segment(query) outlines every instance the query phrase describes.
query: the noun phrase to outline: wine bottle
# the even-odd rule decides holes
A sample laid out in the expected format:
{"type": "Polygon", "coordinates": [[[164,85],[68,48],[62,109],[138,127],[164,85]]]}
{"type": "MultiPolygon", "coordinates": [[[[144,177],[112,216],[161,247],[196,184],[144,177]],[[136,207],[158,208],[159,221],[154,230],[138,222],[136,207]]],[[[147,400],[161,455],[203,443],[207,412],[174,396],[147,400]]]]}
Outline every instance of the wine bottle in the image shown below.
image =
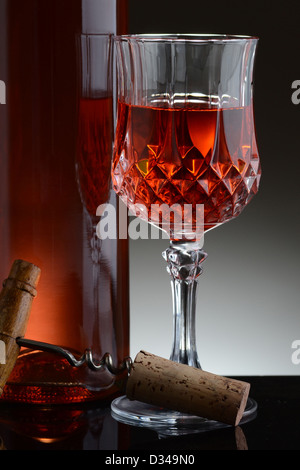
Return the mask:
{"type": "MultiPolygon", "coordinates": [[[[102,90],[101,100],[93,100],[94,109],[83,100],[78,85],[79,67],[78,36],[103,33],[112,34],[126,27],[126,11],[119,12],[117,0],[29,0],[23,1],[9,0],[5,9],[6,41],[2,64],[7,69],[6,104],[0,107],[0,119],[7,124],[0,127],[0,279],[5,279],[13,259],[23,259],[40,267],[41,273],[38,295],[33,305],[26,333],[26,338],[60,346],[79,356],[87,349],[91,349],[95,361],[108,351],[116,364],[129,354],[129,334],[128,241],[116,239],[100,240],[94,229],[99,220],[94,209],[103,202],[114,205],[118,218],[118,199],[111,189],[110,166],[113,126],[112,90],[102,90]],[[79,132],[94,125],[97,131],[93,136],[79,132]],[[81,153],[82,138],[87,140],[88,154],[81,153]],[[93,179],[97,187],[90,186],[89,175],[93,179]],[[105,168],[100,175],[94,174],[101,167],[105,168]],[[98,151],[94,152],[98,141],[98,151]]],[[[1,397],[1,401],[41,404],[71,403],[109,399],[120,393],[125,377],[115,377],[105,369],[95,372],[84,366],[75,369],[56,354],[22,349],[1,397]]],[[[122,10],[127,2],[122,1],[122,10]]]]}

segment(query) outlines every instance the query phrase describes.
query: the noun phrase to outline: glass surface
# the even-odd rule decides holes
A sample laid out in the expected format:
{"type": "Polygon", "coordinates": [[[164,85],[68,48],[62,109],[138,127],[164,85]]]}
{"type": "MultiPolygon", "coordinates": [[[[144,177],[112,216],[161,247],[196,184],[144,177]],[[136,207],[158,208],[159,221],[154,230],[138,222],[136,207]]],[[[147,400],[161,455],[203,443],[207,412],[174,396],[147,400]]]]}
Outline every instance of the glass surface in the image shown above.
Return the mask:
{"type": "MultiPolygon", "coordinates": [[[[128,35],[115,38],[118,73],[118,115],[115,139],[112,175],[114,189],[134,214],[167,232],[170,238],[170,247],[163,253],[171,278],[174,318],[174,338],[171,356],[172,360],[200,368],[196,345],[195,330],[195,314],[197,281],[207,254],[202,250],[204,233],[238,216],[258,191],[261,172],[256,142],[253,111],[253,66],[257,42],[256,37],[217,35],[128,35]]],[[[138,411],[134,412],[134,404],[124,400],[118,400],[112,404],[114,413],[122,419],[131,415],[132,419],[141,422],[140,416],[142,405],[138,404],[138,411]]],[[[159,409],[156,424],[160,421],[173,423],[173,412],[164,414],[163,421],[159,409]]],[[[255,410],[256,404],[249,402],[248,413],[255,410]]],[[[190,419],[181,415],[181,421],[190,419]]],[[[200,427],[204,419],[198,418],[200,427]]]]}
{"type": "MultiPolygon", "coordinates": [[[[122,396],[113,400],[111,407],[113,417],[124,424],[155,429],[160,436],[172,436],[203,432],[218,428],[228,427],[229,425],[213,420],[210,420],[186,413],[182,413],[163,408],[133,400],[129,401],[126,396],[122,396]]],[[[254,399],[249,398],[242,419],[239,424],[244,424],[254,418],[257,410],[257,404],[254,399]]]]}

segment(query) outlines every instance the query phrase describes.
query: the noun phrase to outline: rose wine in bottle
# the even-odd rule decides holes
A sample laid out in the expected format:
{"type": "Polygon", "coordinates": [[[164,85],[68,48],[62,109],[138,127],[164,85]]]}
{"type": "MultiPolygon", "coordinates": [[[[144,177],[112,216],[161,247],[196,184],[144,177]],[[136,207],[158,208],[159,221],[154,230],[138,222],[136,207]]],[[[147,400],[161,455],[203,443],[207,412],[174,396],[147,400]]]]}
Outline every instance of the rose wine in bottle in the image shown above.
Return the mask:
{"type": "MultiPolygon", "coordinates": [[[[95,227],[100,218],[95,216],[98,205],[105,203],[113,204],[118,215],[118,200],[111,188],[110,170],[113,132],[113,106],[111,90],[96,99],[83,99],[78,90],[78,66],[77,41],[78,34],[113,33],[117,31],[118,13],[116,0],[97,0],[42,0],[9,0],[6,11],[7,59],[8,80],[7,84],[6,125],[0,128],[0,278],[4,280],[13,259],[22,259],[41,267],[41,278],[26,332],[26,338],[60,346],[80,357],[86,349],[91,349],[95,361],[100,360],[103,354],[110,353],[116,366],[129,352],[128,240],[110,239],[100,240],[95,234],[95,227]]],[[[1,399],[5,401],[41,404],[76,403],[85,401],[110,399],[120,392],[125,376],[116,377],[105,369],[95,372],[85,366],[76,369],[56,354],[22,349],[14,369],[10,376],[1,399]]],[[[123,23],[126,18],[126,11],[121,16],[123,23]]]]}

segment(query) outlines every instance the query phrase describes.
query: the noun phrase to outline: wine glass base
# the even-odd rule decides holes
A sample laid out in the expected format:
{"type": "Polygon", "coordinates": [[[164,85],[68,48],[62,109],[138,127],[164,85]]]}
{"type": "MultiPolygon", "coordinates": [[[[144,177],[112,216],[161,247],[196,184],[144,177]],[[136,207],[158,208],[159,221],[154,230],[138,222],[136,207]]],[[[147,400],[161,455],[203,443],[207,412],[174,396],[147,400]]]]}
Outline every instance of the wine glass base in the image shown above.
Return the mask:
{"type": "MultiPolygon", "coordinates": [[[[118,421],[130,425],[148,428],[155,430],[162,436],[180,435],[194,433],[209,431],[219,428],[228,427],[229,425],[213,420],[208,419],[162,408],[152,405],[133,400],[129,400],[125,395],[115,399],[111,404],[112,417],[118,421]]],[[[255,400],[249,398],[242,418],[240,424],[250,421],[256,417],[257,405],[255,400]]]]}

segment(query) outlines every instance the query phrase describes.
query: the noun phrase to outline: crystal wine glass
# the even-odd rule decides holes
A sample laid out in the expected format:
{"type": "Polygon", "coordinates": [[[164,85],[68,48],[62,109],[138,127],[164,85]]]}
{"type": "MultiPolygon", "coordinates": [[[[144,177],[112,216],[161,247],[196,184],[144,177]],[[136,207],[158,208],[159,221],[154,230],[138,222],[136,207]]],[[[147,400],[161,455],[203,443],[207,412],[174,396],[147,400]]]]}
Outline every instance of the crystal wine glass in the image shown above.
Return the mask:
{"type": "MultiPolygon", "coordinates": [[[[195,312],[197,280],[202,271],[201,265],[207,255],[202,249],[203,233],[238,216],[257,192],[261,173],[254,129],[252,85],[254,59],[258,38],[245,36],[211,35],[128,35],[115,37],[117,67],[118,109],[112,174],[114,190],[137,216],[165,230],[170,238],[170,246],[163,254],[171,277],[174,317],[174,336],[171,360],[200,368],[197,352],[195,333],[195,312]]],[[[180,423],[197,424],[201,422],[200,418],[157,408],[121,397],[112,402],[113,415],[127,422],[166,426],[180,423]]],[[[256,407],[254,402],[249,404],[246,414],[256,407]]]]}

